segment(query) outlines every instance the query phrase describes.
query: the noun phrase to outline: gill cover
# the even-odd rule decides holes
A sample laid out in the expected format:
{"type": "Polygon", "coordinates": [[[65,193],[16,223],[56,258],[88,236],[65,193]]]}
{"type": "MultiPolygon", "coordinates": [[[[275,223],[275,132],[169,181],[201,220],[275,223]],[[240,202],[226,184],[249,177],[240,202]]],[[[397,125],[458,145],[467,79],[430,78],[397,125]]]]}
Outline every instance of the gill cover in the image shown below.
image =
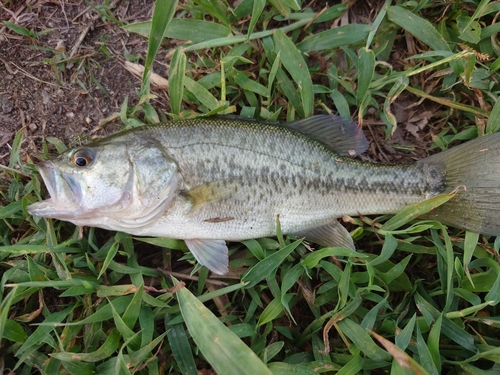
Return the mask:
{"type": "Polygon", "coordinates": [[[161,148],[147,141],[133,142],[134,143],[110,141],[70,150],[54,160],[40,164],[38,168],[51,197],[44,201],[30,205],[27,211],[34,215],[66,220],[81,226],[96,226],[116,230],[124,230],[146,226],[163,214],[174,197],[180,178],[176,165],[161,148]]]}

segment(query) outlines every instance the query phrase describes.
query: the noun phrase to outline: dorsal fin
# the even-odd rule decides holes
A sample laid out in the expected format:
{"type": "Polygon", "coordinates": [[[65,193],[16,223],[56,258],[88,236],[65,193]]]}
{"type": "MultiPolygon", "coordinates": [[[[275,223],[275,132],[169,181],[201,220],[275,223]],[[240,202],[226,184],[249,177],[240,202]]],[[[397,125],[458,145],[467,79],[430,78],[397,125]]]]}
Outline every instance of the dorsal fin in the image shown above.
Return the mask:
{"type": "Polygon", "coordinates": [[[339,155],[346,156],[354,156],[362,153],[368,148],[369,144],[360,126],[352,120],[331,114],[329,115],[317,115],[304,119],[282,124],[281,125],[287,127],[303,134],[310,138],[322,143],[339,155]]]}
{"type": "Polygon", "coordinates": [[[331,150],[337,154],[343,156],[354,156],[363,153],[368,148],[369,143],[364,134],[361,127],[355,122],[351,120],[337,115],[329,114],[316,115],[311,117],[291,122],[284,123],[264,122],[251,118],[230,114],[232,115],[216,116],[225,119],[259,123],[289,128],[325,145],[331,150]]]}

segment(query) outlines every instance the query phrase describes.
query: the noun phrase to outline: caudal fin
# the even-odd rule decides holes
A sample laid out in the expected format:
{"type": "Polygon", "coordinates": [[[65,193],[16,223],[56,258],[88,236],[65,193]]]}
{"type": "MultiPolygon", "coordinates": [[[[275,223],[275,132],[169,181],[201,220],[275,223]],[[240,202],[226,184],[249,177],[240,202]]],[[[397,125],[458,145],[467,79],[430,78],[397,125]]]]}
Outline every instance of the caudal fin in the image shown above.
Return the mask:
{"type": "Polygon", "coordinates": [[[465,229],[473,232],[497,236],[500,235],[500,132],[478,138],[443,152],[424,159],[418,162],[436,166],[440,170],[445,170],[445,192],[451,192],[459,186],[463,186],[455,197],[446,203],[432,211],[425,217],[429,217],[448,225],[465,229]]]}

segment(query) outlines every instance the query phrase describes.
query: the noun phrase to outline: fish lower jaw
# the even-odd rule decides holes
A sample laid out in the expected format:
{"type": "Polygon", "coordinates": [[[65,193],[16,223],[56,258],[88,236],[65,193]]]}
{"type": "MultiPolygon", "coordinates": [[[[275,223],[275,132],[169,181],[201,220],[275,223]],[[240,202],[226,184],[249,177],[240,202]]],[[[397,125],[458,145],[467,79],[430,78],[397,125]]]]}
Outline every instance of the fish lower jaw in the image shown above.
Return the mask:
{"type": "Polygon", "coordinates": [[[27,210],[30,215],[48,218],[52,218],[66,220],[70,220],[76,216],[78,216],[81,208],[77,205],[62,205],[60,204],[56,205],[54,200],[55,199],[51,198],[46,200],[39,202],[34,203],[28,206],[27,210]]]}

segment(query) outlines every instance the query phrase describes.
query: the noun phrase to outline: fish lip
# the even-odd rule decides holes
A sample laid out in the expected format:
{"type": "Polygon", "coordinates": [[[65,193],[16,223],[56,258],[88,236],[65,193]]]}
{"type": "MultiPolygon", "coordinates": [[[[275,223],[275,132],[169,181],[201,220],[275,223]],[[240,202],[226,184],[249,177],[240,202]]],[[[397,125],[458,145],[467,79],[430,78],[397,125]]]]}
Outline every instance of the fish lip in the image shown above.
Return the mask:
{"type": "MultiPolygon", "coordinates": [[[[60,194],[61,190],[57,188],[57,172],[52,162],[48,161],[36,165],[36,168],[40,175],[48,191],[50,198],[42,201],[31,204],[27,208],[28,213],[35,216],[50,217],[59,218],[68,214],[73,215],[80,209],[79,205],[76,199],[73,199],[65,194],[60,194]]],[[[62,177],[60,181],[68,185],[69,191],[73,191],[70,184],[62,177]]],[[[66,192],[68,189],[64,189],[66,192]]]]}
{"type": "Polygon", "coordinates": [[[37,165],[36,168],[40,175],[47,189],[50,196],[50,200],[57,200],[57,195],[55,187],[56,185],[56,174],[55,169],[53,165],[50,161],[47,161],[37,165]]]}

